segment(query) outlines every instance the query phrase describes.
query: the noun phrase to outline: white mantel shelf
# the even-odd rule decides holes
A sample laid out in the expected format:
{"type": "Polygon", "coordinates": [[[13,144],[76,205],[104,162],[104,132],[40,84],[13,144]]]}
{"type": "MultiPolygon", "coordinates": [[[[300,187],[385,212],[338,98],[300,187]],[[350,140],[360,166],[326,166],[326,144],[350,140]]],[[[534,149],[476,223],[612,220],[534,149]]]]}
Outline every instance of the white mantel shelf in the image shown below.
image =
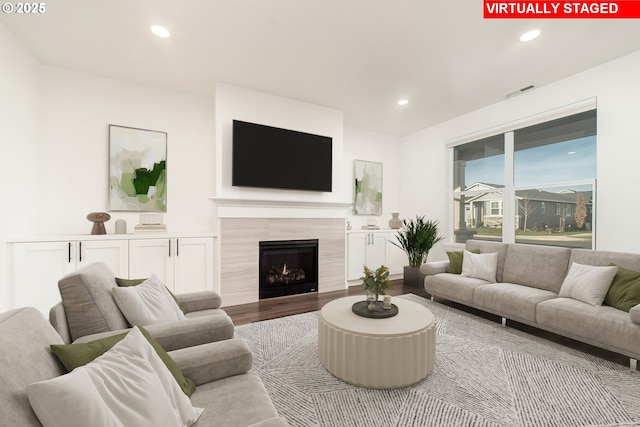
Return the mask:
{"type": "Polygon", "coordinates": [[[353,208],[353,203],[313,201],[293,201],[254,199],[225,198],[209,197],[216,204],[219,218],[346,218],[353,208]]]}

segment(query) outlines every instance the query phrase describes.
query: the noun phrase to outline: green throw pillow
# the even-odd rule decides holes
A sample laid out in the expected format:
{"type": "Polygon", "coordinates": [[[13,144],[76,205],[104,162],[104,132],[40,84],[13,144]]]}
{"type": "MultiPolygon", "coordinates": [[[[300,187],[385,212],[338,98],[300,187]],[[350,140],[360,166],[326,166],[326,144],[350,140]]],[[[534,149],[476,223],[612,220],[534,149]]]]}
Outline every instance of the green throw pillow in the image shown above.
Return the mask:
{"type": "MultiPolygon", "coordinates": [[[[148,279],[132,279],[116,278],[116,282],[119,287],[126,287],[135,286],[143,282],[148,279]]],[[[174,294],[165,286],[165,287],[169,293],[180,309],[184,314],[188,314],[186,310],[180,303],[174,294]]]]}
{"type": "MultiPolygon", "coordinates": [[[[84,343],[60,345],[50,345],[51,349],[65,367],[68,372],[70,372],[77,367],[85,365],[102,355],[126,336],[127,332],[84,343]]],[[[150,343],[176,380],[183,391],[188,397],[195,391],[195,385],[192,380],[184,376],[180,368],[171,357],[149,333],[143,327],[139,327],[140,330],[150,343]]]]}
{"type": "MultiPolygon", "coordinates": [[[[462,274],[462,269],[463,257],[464,251],[452,251],[447,253],[449,260],[449,265],[446,271],[447,273],[458,274],[462,274]]],[[[470,252],[478,254],[481,252],[477,249],[475,249],[470,251],[470,252]]]]}
{"type": "MultiPolygon", "coordinates": [[[[631,308],[640,303],[640,272],[638,272],[618,266],[618,270],[604,300],[604,304],[612,306],[620,310],[629,312],[631,308]]],[[[617,264],[609,263],[613,266],[617,264]]]]}

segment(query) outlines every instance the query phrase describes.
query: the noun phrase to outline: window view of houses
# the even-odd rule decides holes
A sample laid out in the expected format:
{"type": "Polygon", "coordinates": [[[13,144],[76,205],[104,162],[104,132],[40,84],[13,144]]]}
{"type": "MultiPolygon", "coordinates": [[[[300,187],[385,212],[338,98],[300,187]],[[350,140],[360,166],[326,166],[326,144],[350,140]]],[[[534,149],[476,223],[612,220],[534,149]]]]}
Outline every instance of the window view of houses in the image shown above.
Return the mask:
{"type": "Polygon", "coordinates": [[[592,248],[595,223],[594,219],[596,171],[596,110],[586,112],[494,136],[454,147],[453,181],[454,185],[453,193],[454,235],[457,242],[465,242],[468,238],[524,243],[586,248],[592,248]]]}

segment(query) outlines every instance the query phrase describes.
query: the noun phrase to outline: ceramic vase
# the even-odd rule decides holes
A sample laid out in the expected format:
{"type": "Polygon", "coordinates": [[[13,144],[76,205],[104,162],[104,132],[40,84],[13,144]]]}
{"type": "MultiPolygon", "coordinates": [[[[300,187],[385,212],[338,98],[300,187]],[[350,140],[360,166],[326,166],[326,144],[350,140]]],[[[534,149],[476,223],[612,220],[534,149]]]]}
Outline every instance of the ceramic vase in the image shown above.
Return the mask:
{"type": "Polygon", "coordinates": [[[389,220],[389,228],[394,229],[399,229],[402,227],[403,223],[402,219],[399,218],[399,213],[395,212],[397,213],[392,213],[392,219],[389,220]]]}

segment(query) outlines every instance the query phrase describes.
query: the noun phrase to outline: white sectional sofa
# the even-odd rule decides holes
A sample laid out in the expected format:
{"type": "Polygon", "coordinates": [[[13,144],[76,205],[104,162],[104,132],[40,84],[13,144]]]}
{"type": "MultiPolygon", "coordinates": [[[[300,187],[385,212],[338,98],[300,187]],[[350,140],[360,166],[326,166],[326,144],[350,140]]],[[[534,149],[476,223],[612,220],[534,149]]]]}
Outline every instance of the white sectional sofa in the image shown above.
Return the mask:
{"type": "MultiPolygon", "coordinates": [[[[577,266],[607,266],[611,264],[640,273],[640,254],[521,244],[511,244],[487,241],[468,240],[465,247],[466,251],[484,254],[497,254],[497,264],[495,268],[495,281],[470,276],[467,266],[467,275],[447,273],[450,261],[430,262],[423,265],[420,270],[425,274],[424,287],[432,297],[439,297],[501,316],[505,325],[507,319],[513,320],[615,352],[629,357],[631,370],[637,370],[637,360],[640,356],[640,304],[636,304],[627,312],[609,305],[588,303],[567,294],[567,287],[561,292],[562,285],[575,262],[577,266]]],[[[577,280],[577,286],[587,286],[587,280],[577,280]]]]}

